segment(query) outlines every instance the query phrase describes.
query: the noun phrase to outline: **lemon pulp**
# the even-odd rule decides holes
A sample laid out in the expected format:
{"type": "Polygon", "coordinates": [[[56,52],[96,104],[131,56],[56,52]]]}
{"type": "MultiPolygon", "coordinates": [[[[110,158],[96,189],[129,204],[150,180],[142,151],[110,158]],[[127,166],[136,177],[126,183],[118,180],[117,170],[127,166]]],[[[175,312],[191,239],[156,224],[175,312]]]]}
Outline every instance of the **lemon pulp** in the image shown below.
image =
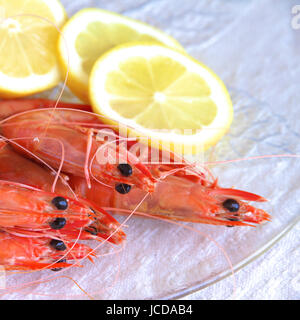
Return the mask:
{"type": "Polygon", "coordinates": [[[224,84],[209,68],[183,53],[157,44],[149,43],[134,43],[116,47],[100,58],[93,67],[90,80],[90,96],[94,111],[108,117],[102,120],[115,124],[127,125],[130,132],[140,137],[145,136],[158,141],[167,142],[173,145],[180,144],[187,146],[200,145],[203,150],[216,143],[225,133],[231,124],[233,111],[230,97],[224,84]]]}
{"type": "Polygon", "coordinates": [[[57,28],[63,24],[66,19],[66,15],[62,6],[58,1],[54,0],[40,1],[42,0],[15,0],[5,1],[1,0],[0,5],[2,18],[0,22],[0,37],[1,41],[0,46],[0,91],[2,96],[7,97],[20,96],[37,92],[47,89],[56,85],[60,80],[60,75],[56,50],[56,45],[58,38],[58,32],[57,28]]]}
{"type": "Polygon", "coordinates": [[[176,48],[183,51],[182,47],[176,40],[159,30],[149,25],[106,10],[98,9],[83,9],[73,16],[66,24],[63,29],[63,33],[60,38],[58,48],[62,67],[66,74],[69,69],[69,78],[68,85],[75,95],[76,95],[84,101],[88,101],[88,81],[91,70],[96,60],[103,54],[112,48],[118,45],[134,41],[149,41],[163,44],[164,45],[176,48]]]}

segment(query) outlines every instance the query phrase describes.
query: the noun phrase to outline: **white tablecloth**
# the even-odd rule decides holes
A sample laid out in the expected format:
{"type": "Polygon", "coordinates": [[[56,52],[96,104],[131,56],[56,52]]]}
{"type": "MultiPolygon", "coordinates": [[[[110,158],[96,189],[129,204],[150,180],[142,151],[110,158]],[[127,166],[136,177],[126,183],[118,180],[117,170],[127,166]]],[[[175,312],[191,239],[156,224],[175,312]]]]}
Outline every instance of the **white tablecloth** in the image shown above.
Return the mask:
{"type": "Polygon", "coordinates": [[[183,298],[195,300],[200,299],[261,299],[265,300],[288,299],[300,300],[300,274],[299,263],[300,259],[299,240],[299,234],[300,228],[299,224],[293,230],[276,244],[270,250],[235,274],[236,284],[236,291],[233,292],[232,277],[226,278],[215,284],[200,291],[194,293],[183,298]]]}
{"type": "MultiPolygon", "coordinates": [[[[214,61],[210,64],[216,71],[220,71],[224,80],[234,86],[245,89],[250,88],[253,95],[261,100],[266,101],[274,111],[285,115],[285,106],[293,104],[294,115],[291,114],[291,126],[296,132],[300,132],[299,118],[300,112],[300,80],[300,29],[294,29],[292,9],[299,1],[282,0],[276,1],[265,0],[261,1],[242,1],[244,5],[249,4],[240,16],[218,40],[204,49],[191,48],[192,53],[200,55],[202,60],[207,62],[214,61]],[[223,64],[227,62],[228,67],[225,72],[223,64]],[[237,68],[231,68],[234,62],[237,68]],[[247,69],[246,65],[252,66],[247,69]]],[[[232,295],[232,278],[225,279],[209,287],[188,296],[184,299],[300,299],[300,252],[299,247],[300,239],[299,224],[291,232],[266,253],[236,274],[236,293],[232,295]]],[[[220,3],[220,12],[223,7],[220,3]]]]}
{"type": "MultiPolygon", "coordinates": [[[[289,106],[288,123],[290,129],[298,135],[300,131],[299,118],[300,92],[299,88],[300,76],[300,29],[293,29],[292,18],[292,8],[298,1],[286,0],[262,0],[258,1],[250,0],[188,0],[182,1],[174,0],[61,0],[66,7],[70,16],[83,6],[96,6],[124,14],[162,28],[167,32],[176,37],[185,47],[189,53],[206,64],[219,74],[226,84],[250,92],[252,96],[267,103],[273,111],[286,116],[286,106],[289,106]]],[[[236,290],[233,295],[232,286],[232,277],[224,279],[211,286],[187,296],[183,299],[300,299],[300,253],[299,249],[300,237],[298,225],[268,251],[257,259],[236,273],[236,290]]]]}
{"type": "MultiPolygon", "coordinates": [[[[253,95],[269,104],[274,111],[285,114],[286,105],[294,104],[295,120],[291,122],[295,131],[300,132],[299,118],[300,112],[299,108],[300,96],[300,29],[292,29],[292,9],[298,1],[281,0],[277,1],[264,0],[262,1],[253,1],[232,27],[234,32],[227,32],[219,40],[219,50],[216,50],[218,46],[214,43],[213,50],[208,49],[201,52],[201,58],[209,62],[213,54],[218,55],[220,59],[214,59],[214,69],[222,71],[223,78],[234,86],[245,88],[250,88],[253,95]],[[238,68],[228,67],[226,74],[222,66],[226,60],[229,64],[234,63],[238,68]],[[251,68],[239,68],[248,64],[251,68]],[[228,40],[228,46],[223,45],[228,40]]],[[[236,293],[232,296],[232,279],[228,278],[210,287],[185,298],[190,299],[300,299],[300,252],[299,248],[300,238],[300,224],[266,253],[236,274],[236,293]]]]}
{"type": "MultiPolygon", "coordinates": [[[[179,40],[189,53],[209,66],[231,87],[247,91],[255,98],[268,104],[274,112],[286,116],[286,106],[289,106],[288,122],[289,128],[296,133],[300,133],[299,116],[300,90],[299,86],[300,78],[300,29],[293,29],[292,19],[293,19],[292,9],[298,1],[288,0],[262,0],[258,1],[250,0],[230,0],[226,1],[216,0],[110,0],[62,0],[70,16],[83,6],[95,6],[124,14],[133,18],[139,19],[161,28],[179,40]]],[[[226,278],[209,287],[185,297],[185,299],[300,299],[300,254],[299,247],[300,239],[299,225],[267,252],[241,270],[236,273],[236,290],[233,295],[232,286],[232,277],[226,278]]]]}
{"type": "MultiPolygon", "coordinates": [[[[209,1],[204,0],[198,1],[154,0],[146,1],[111,1],[107,4],[102,1],[94,1],[90,3],[100,5],[111,10],[116,11],[161,27],[161,20],[169,16],[170,22],[166,31],[175,36],[185,47],[189,53],[204,62],[220,75],[225,82],[233,87],[249,90],[254,97],[267,103],[275,112],[285,115],[285,106],[289,106],[289,126],[296,132],[300,132],[299,118],[300,94],[300,29],[294,29],[292,9],[300,1],[282,0],[240,1],[236,0],[226,1],[213,0],[209,1]]],[[[188,296],[183,299],[300,299],[300,252],[299,248],[300,238],[300,225],[293,230],[266,253],[236,273],[236,290],[234,295],[232,289],[232,278],[230,277],[202,290],[188,296]]]]}

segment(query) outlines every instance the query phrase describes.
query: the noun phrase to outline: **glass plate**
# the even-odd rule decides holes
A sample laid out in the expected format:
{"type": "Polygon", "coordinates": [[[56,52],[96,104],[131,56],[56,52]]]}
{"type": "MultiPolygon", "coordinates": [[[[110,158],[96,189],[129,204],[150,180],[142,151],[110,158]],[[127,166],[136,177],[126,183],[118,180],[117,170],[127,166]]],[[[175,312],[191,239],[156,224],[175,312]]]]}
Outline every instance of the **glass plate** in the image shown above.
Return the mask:
{"type": "MultiPolygon", "coordinates": [[[[231,274],[228,258],[237,271],[261,254],[291,229],[299,219],[300,190],[297,188],[300,176],[300,159],[289,157],[274,157],[213,164],[212,170],[224,188],[232,186],[262,195],[271,201],[258,205],[273,216],[273,221],[254,228],[248,227],[232,228],[186,223],[179,226],[166,222],[137,218],[128,220],[126,230],[128,240],[124,248],[102,248],[94,264],[84,260],[82,268],[73,268],[59,273],[41,272],[11,276],[7,278],[5,299],[83,299],[92,297],[98,299],[169,299],[178,298],[212,284],[231,274]],[[30,286],[24,285],[31,281],[30,286]]],[[[254,98],[245,91],[235,88],[229,88],[235,111],[235,119],[229,133],[212,149],[205,154],[206,160],[215,162],[268,155],[291,154],[300,153],[300,135],[289,126],[289,119],[277,114],[265,103],[254,98]]],[[[119,12],[145,21],[160,27],[176,37],[185,45],[192,43],[197,29],[201,30],[217,14],[215,1],[204,1],[198,6],[199,1],[189,1],[180,11],[170,8],[170,1],[112,1],[108,4],[104,1],[74,1],[63,1],[70,15],[79,9],[88,6],[97,6],[119,12]],[[194,19],[193,28],[184,30],[178,21],[183,19],[190,21],[194,19]],[[200,11],[205,7],[207,11],[200,11]],[[164,15],[159,17],[158,12],[164,15]]],[[[210,34],[202,34],[201,42],[204,46],[212,43],[217,37],[225,32],[220,26],[227,22],[228,28],[245,12],[249,3],[243,5],[236,1],[224,3],[222,14],[218,14],[220,25],[213,23],[214,27],[210,34]]],[[[58,95],[59,88],[37,96],[55,99],[58,95]]],[[[64,101],[78,101],[67,89],[62,97],[64,101]]],[[[117,217],[121,222],[124,217],[117,217]]]]}

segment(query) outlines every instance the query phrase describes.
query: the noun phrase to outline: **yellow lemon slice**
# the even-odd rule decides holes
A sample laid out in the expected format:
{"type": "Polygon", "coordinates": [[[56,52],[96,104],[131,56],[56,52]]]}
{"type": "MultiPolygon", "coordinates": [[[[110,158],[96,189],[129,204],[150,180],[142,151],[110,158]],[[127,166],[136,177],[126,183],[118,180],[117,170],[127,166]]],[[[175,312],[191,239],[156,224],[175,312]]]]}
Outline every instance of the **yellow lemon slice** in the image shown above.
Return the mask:
{"type": "Polygon", "coordinates": [[[183,50],[181,46],[176,40],[157,29],[144,23],[105,10],[92,8],[90,9],[84,9],[75,14],[66,24],[60,37],[58,47],[62,68],[66,74],[69,65],[69,78],[68,85],[75,95],[76,95],[85,102],[89,102],[88,91],[88,85],[89,75],[95,61],[104,53],[115,46],[132,41],[155,41],[170,47],[176,48],[183,50]]]}
{"type": "Polygon", "coordinates": [[[61,27],[66,20],[66,14],[64,9],[60,2],[56,0],[1,0],[0,6],[0,97],[18,97],[28,95],[48,89],[58,84],[61,78],[57,56],[57,42],[59,33],[57,28],[61,27]]]}
{"type": "Polygon", "coordinates": [[[159,45],[151,43],[133,43],[116,47],[98,59],[92,70],[90,78],[90,98],[94,111],[114,120],[103,120],[115,124],[128,126],[132,134],[142,137],[149,137],[160,144],[169,144],[172,150],[178,145],[185,146],[187,152],[197,153],[216,143],[227,131],[232,121],[233,115],[232,103],[228,92],[225,86],[218,76],[207,67],[184,53],[159,45]]]}

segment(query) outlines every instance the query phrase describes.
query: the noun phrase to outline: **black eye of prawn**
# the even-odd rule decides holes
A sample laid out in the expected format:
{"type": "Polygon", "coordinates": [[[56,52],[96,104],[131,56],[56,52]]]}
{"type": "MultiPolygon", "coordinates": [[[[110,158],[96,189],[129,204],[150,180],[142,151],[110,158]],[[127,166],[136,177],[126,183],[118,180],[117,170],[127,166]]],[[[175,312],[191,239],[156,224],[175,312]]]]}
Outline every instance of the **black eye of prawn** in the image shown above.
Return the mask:
{"type": "Polygon", "coordinates": [[[117,168],[118,168],[118,169],[121,173],[123,176],[128,177],[132,175],[132,168],[129,164],[125,163],[121,164],[119,164],[117,168]]]}
{"type": "MultiPolygon", "coordinates": [[[[66,259],[62,259],[57,262],[58,263],[64,263],[68,261],[66,259]]],[[[62,270],[62,268],[52,268],[54,269],[50,269],[55,272],[58,271],[62,270]]]]}
{"type": "Polygon", "coordinates": [[[239,210],[240,206],[238,202],[236,200],[232,199],[228,199],[223,202],[223,207],[229,211],[232,212],[237,212],[239,210]]]}
{"type": "Polygon", "coordinates": [[[58,196],[54,198],[53,197],[52,204],[59,210],[66,210],[68,207],[68,203],[66,199],[62,197],[58,196]]]}
{"type": "Polygon", "coordinates": [[[117,185],[116,184],[115,190],[121,194],[127,194],[131,189],[131,185],[126,184],[122,183],[117,185]]]}
{"type": "Polygon", "coordinates": [[[66,224],[66,220],[65,218],[61,218],[59,217],[57,218],[50,223],[50,227],[55,230],[58,230],[63,228],[66,224]]]}
{"type": "Polygon", "coordinates": [[[58,251],[63,251],[67,249],[63,241],[54,239],[53,238],[50,242],[50,246],[54,249],[58,251]]]}

